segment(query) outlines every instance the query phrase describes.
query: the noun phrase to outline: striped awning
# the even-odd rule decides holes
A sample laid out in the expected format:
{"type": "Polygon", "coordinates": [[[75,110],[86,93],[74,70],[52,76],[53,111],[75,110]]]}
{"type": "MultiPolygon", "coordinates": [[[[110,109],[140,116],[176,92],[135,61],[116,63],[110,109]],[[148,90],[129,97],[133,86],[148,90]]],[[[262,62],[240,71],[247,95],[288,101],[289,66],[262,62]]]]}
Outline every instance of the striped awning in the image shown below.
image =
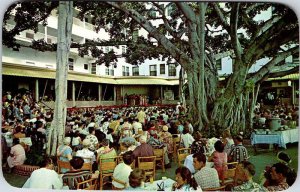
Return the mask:
{"type": "Polygon", "coordinates": [[[268,81],[277,80],[299,80],[299,73],[293,73],[295,74],[284,75],[286,76],[272,78],[268,78],[268,81]]]}
{"type": "MultiPolygon", "coordinates": [[[[92,74],[83,73],[71,71],[69,71],[68,76],[68,80],[74,81],[87,82],[99,83],[108,84],[131,85],[178,85],[179,83],[178,79],[167,79],[159,77],[146,77],[142,76],[126,77],[118,77],[100,76],[92,74]]],[[[5,75],[16,76],[27,77],[42,78],[55,79],[56,75],[56,70],[47,68],[29,66],[25,65],[14,64],[2,63],[2,74],[5,75]]]]}

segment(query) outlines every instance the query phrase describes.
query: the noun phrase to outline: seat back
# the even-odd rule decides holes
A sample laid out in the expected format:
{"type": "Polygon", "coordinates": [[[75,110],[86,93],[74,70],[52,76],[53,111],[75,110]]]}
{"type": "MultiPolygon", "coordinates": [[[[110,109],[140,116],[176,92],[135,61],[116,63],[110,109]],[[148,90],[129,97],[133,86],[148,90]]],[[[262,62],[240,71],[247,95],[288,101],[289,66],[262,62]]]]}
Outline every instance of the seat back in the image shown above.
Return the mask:
{"type": "Polygon", "coordinates": [[[92,178],[94,179],[90,179],[82,182],[77,183],[77,189],[92,190],[96,190],[97,183],[97,179],[96,178],[92,178]]]}
{"type": "Polygon", "coordinates": [[[191,154],[191,148],[182,148],[177,150],[177,155],[178,165],[181,166],[183,161],[184,161],[187,156],[191,154]]]}
{"type": "Polygon", "coordinates": [[[156,156],[150,156],[146,157],[138,157],[138,168],[141,169],[145,170],[146,174],[146,176],[150,176],[151,177],[155,180],[156,163],[156,156]]]}
{"type": "Polygon", "coordinates": [[[154,149],[154,154],[156,157],[156,159],[160,158],[164,158],[164,149],[162,148],[160,149],[156,148],[158,149],[154,149]]]}
{"type": "Polygon", "coordinates": [[[67,162],[63,161],[60,160],[58,156],[57,158],[58,172],[59,174],[62,173],[61,170],[62,168],[67,169],[69,169],[70,171],[71,167],[70,163],[68,160],[67,162]]]}
{"type": "Polygon", "coordinates": [[[117,157],[113,157],[111,158],[100,158],[99,162],[100,164],[100,173],[113,172],[113,171],[117,165],[118,161],[117,162],[117,157]]]}
{"type": "MultiPolygon", "coordinates": [[[[120,155],[118,156],[117,157],[117,164],[124,162],[123,161],[123,157],[124,156],[120,155]]],[[[133,170],[135,167],[135,160],[133,160],[132,164],[130,166],[133,170]]]]}
{"type": "Polygon", "coordinates": [[[224,179],[222,180],[222,184],[224,184],[233,183],[234,181],[236,170],[238,163],[239,162],[231,162],[229,163],[224,164],[228,167],[228,168],[226,172],[224,174],[224,179]]]}
{"type": "Polygon", "coordinates": [[[122,185],[123,187],[122,188],[118,188],[114,187],[113,183],[112,186],[112,190],[121,190],[126,188],[126,182],[119,180],[113,177],[112,176],[112,181],[115,182],[116,182],[122,185]]]}
{"type": "Polygon", "coordinates": [[[92,171],[92,158],[82,158],[86,161],[87,159],[87,162],[84,163],[81,169],[82,170],[90,170],[91,173],[92,171]]]}

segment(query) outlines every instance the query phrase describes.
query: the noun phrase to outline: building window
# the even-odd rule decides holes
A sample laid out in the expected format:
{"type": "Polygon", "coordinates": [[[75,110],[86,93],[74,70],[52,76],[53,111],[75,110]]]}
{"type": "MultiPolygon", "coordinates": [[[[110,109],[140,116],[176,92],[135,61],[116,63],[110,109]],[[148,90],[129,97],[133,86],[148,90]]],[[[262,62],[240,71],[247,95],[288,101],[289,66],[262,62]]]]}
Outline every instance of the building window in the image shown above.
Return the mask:
{"type": "Polygon", "coordinates": [[[108,47],[110,46],[106,46],[105,49],[105,53],[108,53],[110,48],[108,47]]]}
{"type": "Polygon", "coordinates": [[[170,63],[169,65],[168,63],[168,68],[169,76],[176,76],[176,65],[174,63],[170,63]]]}
{"type": "Polygon", "coordinates": [[[92,63],[91,66],[91,74],[96,74],[96,66],[97,64],[96,63],[92,63]]]}
{"type": "Polygon", "coordinates": [[[72,58],[70,58],[68,59],[69,63],[68,61],[69,69],[70,70],[74,70],[74,59],[72,58]]]}
{"type": "Polygon", "coordinates": [[[157,76],[157,66],[155,65],[151,65],[149,66],[150,76],[157,76]]]}
{"type": "Polygon", "coordinates": [[[52,43],[52,39],[51,38],[47,38],[47,43],[51,44],[52,43]]]}
{"type": "Polygon", "coordinates": [[[26,32],[25,36],[26,34],[26,38],[33,39],[34,39],[34,34],[32,33],[26,32]]]}
{"type": "Polygon", "coordinates": [[[222,70],[222,59],[218,59],[216,62],[217,71],[218,70],[222,70]]]}
{"type": "Polygon", "coordinates": [[[137,66],[133,67],[132,68],[132,75],[135,76],[139,76],[139,67],[137,66]]]}
{"type": "Polygon", "coordinates": [[[113,76],[114,76],[114,69],[110,69],[110,75],[113,76]]]}
{"type": "Polygon", "coordinates": [[[105,75],[109,75],[109,67],[106,67],[105,71],[105,75]]]}
{"type": "Polygon", "coordinates": [[[88,70],[88,64],[84,64],[84,69],[87,70],[88,70]]]}
{"type": "Polygon", "coordinates": [[[126,46],[122,46],[122,54],[125,54],[126,52],[126,46]]]}
{"type": "Polygon", "coordinates": [[[123,76],[129,76],[129,67],[123,66],[122,67],[122,72],[123,76]]]}
{"type": "Polygon", "coordinates": [[[165,74],[165,64],[160,64],[160,74],[165,74]]]}

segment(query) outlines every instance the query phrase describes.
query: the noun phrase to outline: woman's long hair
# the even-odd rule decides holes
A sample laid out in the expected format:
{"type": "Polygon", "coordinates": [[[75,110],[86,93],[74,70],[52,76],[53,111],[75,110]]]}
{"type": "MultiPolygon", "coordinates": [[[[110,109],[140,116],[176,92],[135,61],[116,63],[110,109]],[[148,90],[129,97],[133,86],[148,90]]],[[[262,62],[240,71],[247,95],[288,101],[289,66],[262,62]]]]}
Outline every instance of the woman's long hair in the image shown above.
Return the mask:
{"type": "Polygon", "coordinates": [[[182,167],[178,167],[175,172],[177,174],[179,173],[181,175],[182,179],[186,181],[190,186],[191,187],[195,190],[197,189],[198,185],[195,179],[193,178],[191,173],[189,169],[183,166],[182,167]]]}

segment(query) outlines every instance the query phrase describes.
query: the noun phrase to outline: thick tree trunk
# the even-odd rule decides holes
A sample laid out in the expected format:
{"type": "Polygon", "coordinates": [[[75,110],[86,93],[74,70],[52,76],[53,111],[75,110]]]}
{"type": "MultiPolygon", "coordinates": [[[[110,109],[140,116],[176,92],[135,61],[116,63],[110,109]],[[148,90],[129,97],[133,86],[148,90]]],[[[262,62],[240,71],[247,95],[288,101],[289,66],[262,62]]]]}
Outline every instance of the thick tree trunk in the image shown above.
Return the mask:
{"type": "Polygon", "coordinates": [[[59,6],[58,28],[57,59],[56,57],[57,63],[56,75],[55,88],[56,96],[54,112],[54,117],[50,129],[50,137],[49,137],[47,153],[49,154],[51,151],[51,155],[55,155],[56,151],[57,145],[61,144],[65,133],[66,111],[67,86],[68,66],[68,62],[71,39],[73,19],[73,1],[60,1],[59,6]]]}

